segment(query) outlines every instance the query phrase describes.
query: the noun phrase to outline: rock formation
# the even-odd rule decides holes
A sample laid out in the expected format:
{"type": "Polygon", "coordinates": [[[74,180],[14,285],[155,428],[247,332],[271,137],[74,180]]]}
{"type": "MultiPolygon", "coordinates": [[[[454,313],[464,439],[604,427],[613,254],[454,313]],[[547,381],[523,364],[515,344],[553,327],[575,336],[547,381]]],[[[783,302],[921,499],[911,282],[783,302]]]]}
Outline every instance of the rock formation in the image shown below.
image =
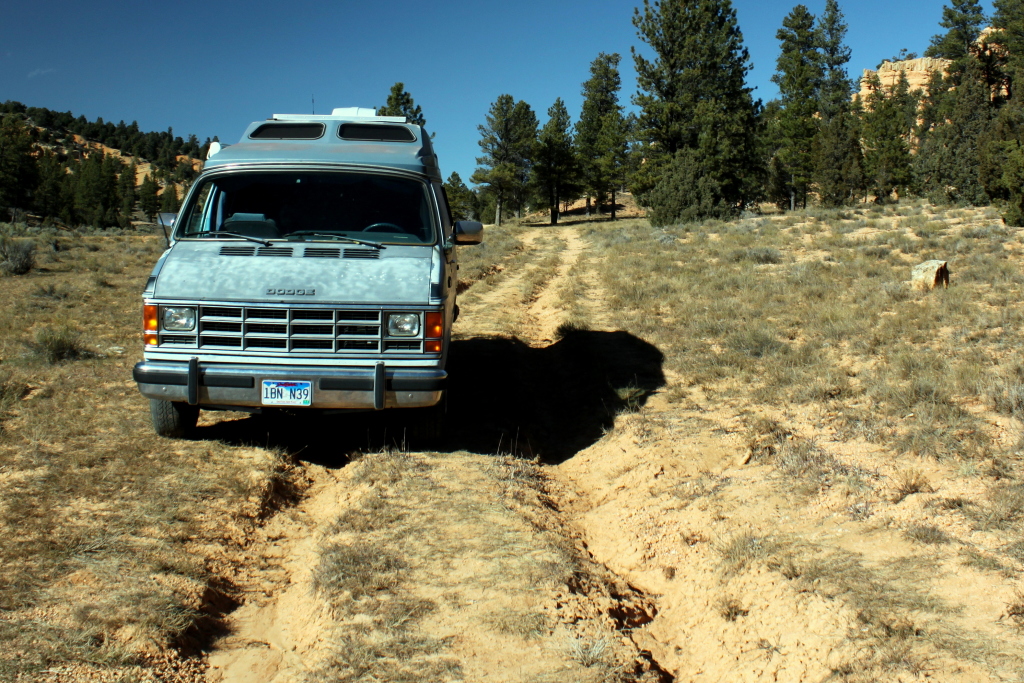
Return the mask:
{"type": "Polygon", "coordinates": [[[938,72],[945,73],[951,62],[947,59],[923,57],[915,59],[894,62],[884,61],[877,70],[864,69],[861,81],[859,97],[864,101],[870,93],[868,85],[872,76],[877,75],[882,85],[890,89],[898,83],[900,71],[905,72],[911,91],[925,89],[933,73],[938,72]]]}

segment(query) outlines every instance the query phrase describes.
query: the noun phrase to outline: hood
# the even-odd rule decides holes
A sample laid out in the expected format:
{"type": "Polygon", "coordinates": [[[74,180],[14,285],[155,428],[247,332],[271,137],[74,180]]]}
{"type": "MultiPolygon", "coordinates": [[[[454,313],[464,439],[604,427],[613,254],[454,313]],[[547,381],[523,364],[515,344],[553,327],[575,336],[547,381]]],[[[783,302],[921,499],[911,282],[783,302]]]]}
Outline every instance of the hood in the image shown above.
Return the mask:
{"type": "Polygon", "coordinates": [[[358,245],[338,242],[274,242],[270,249],[254,243],[231,240],[184,240],[176,243],[166,256],[155,285],[155,298],[209,301],[300,303],[426,304],[430,296],[431,255],[435,247],[390,245],[379,251],[358,245]]]}

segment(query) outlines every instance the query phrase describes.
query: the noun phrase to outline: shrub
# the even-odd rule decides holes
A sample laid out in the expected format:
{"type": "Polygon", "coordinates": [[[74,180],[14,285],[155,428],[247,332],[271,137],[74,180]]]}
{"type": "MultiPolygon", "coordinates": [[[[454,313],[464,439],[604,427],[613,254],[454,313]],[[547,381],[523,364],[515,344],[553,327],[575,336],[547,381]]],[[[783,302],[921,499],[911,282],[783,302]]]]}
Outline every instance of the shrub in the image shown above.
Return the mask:
{"type": "Polygon", "coordinates": [[[0,237],[0,271],[10,275],[23,275],[31,271],[35,264],[35,243],[29,240],[16,240],[0,237]]]}
{"type": "Polygon", "coordinates": [[[88,353],[81,341],[80,333],[76,330],[67,326],[63,326],[56,328],[50,328],[46,327],[38,329],[35,334],[35,342],[29,345],[35,353],[49,363],[56,363],[67,360],[73,360],[86,357],[88,353]]]}

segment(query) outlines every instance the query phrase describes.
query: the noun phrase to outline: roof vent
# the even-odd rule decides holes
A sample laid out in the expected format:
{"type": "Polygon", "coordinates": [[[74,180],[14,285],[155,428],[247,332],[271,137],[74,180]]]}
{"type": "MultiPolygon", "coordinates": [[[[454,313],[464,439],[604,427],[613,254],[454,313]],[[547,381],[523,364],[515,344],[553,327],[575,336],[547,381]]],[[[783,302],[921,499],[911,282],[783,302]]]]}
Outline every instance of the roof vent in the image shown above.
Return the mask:
{"type": "Polygon", "coordinates": [[[341,108],[334,108],[332,111],[332,116],[350,118],[373,118],[377,116],[377,111],[373,108],[351,107],[345,107],[341,108]]]}

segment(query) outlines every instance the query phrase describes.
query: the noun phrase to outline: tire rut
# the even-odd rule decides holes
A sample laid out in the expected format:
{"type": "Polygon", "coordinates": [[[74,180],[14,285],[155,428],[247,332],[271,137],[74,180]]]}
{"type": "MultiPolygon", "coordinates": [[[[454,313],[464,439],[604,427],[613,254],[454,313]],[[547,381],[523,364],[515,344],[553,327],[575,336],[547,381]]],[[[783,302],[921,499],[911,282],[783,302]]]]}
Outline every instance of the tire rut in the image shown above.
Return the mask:
{"type": "Polygon", "coordinates": [[[462,314],[453,334],[451,412],[461,419],[440,454],[379,450],[337,470],[311,463],[305,466],[311,484],[302,500],[270,519],[252,548],[245,603],[228,618],[229,636],[216,643],[207,679],[224,683],[281,683],[295,680],[324,681],[369,650],[387,658],[379,643],[416,643],[420,665],[448,672],[437,680],[545,681],[568,676],[581,682],[607,680],[662,682],[671,680],[632,635],[658,613],[655,602],[591,557],[571,499],[582,494],[553,465],[598,442],[613,424],[622,402],[613,389],[637,374],[628,359],[639,357],[644,368],[657,360],[643,344],[598,324],[603,324],[601,290],[577,228],[524,231],[522,253],[495,277],[474,284],[459,297],[462,314]],[[330,548],[357,548],[370,543],[377,553],[398,552],[409,573],[408,585],[384,590],[382,604],[428,605],[429,621],[414,615],[398,629],[378,625],[369,603],[342,597],[329,608],[315,576],[330,548]],[[395,531],[394,524],[345,527],[389,507],[410,526],[408,532],[395,531]],[[624,362],[626,375],[611,378],[593,373],[624,362]],[[533,457],[536,465],[515,457],[494,457],[495,451],[533,457]],[[562,330],[576,318],[589,320],[588,326],[562,330]],[[339,617],[338,606],[355,611],[339,617]]]}

